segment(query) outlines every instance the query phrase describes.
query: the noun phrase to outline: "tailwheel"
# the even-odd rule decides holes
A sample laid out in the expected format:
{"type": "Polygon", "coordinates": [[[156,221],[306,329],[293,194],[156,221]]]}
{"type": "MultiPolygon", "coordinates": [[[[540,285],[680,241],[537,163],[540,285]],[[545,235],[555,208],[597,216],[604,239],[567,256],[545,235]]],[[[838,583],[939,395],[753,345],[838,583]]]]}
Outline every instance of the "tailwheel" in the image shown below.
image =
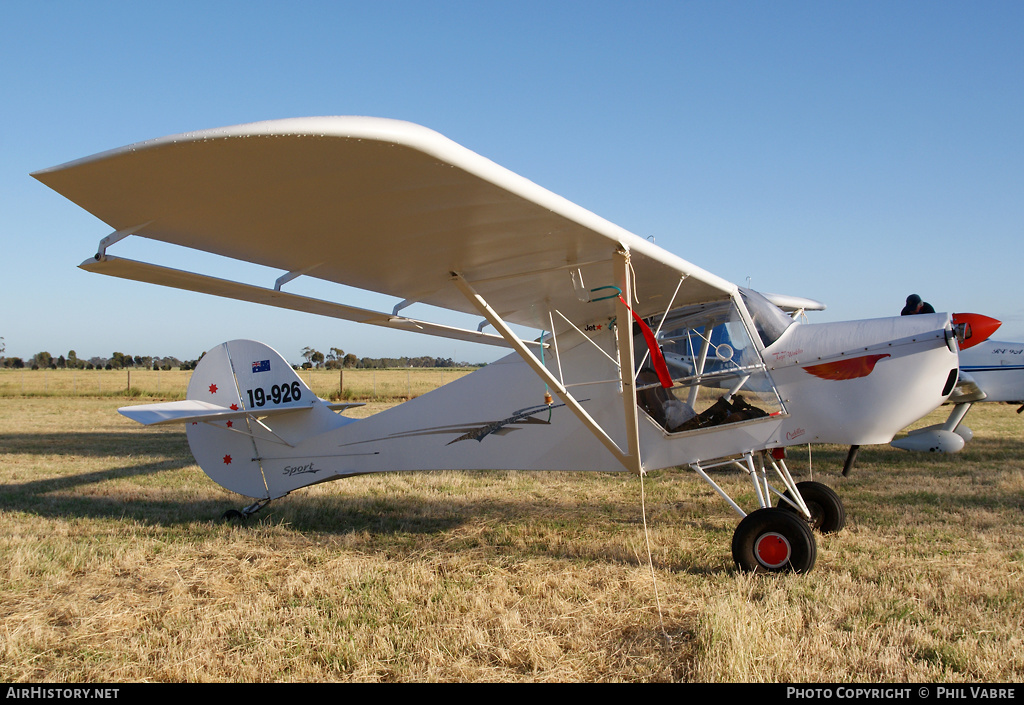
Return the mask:
{"type": "MultiPolygon", "coordinates": [[[[799,482],[796,486],[811,515],[809,522],[812,528],[824,534],[839,532],[845,525],[845,508],[837,493],[828,486],[818,482],[811,481],[799,482]]],[[[802,515],[796,507],[787,500],[793,500],[792,494],[787,491],[783,496],[787,499],[780,499],[777,507],[802,515]]]]}
{"type": "Polygon", "coordinates": [[[817,554],[816,542],[809,525],[794,513],[776,508],[762,508],[750,513],[740,522],[735,531],[732,544],[733,558],[740,570],[752,572],[808,572],[814,567],[817,554]]]}
{"type": "Polygon", "coordinates": [[[269,499],[265,500],[260,500],[240,510],[231,509],[224,512],[222,516],[222,521],[232,522],[236,522],[244,520],[257,512],[269,503],[269,499]]]}

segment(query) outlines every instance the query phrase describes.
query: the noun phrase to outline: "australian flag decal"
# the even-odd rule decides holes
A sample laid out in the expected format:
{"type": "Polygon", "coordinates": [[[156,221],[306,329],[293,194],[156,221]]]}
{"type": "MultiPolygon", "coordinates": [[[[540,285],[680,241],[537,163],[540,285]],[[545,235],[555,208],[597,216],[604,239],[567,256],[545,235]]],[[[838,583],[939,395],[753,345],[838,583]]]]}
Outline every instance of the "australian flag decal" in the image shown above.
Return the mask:
{"type": "Polygon", "coordinates": [[[255,373],[261,372],[270,371],[270,359],[266,360],[255,362],[257,361],[252,362],[252,372],[255,373]]]}

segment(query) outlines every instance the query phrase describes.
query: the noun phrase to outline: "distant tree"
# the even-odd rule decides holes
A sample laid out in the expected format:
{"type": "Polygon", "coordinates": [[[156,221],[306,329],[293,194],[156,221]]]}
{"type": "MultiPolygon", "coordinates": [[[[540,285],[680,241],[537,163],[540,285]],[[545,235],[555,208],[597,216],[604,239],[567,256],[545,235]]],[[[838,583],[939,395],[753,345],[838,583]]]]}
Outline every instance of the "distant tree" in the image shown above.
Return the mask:
{"type": "Polygon", "coordinates": [[[343,362],[343,366],[346,368],[353,368],[358,366],[358,358],[353,354],[350,353],[345,355],[343,362]]]}
{"type": "Polygon", "coordinates": [[[42,351],[33,355],[32,364],[32,369],[43,369],[51,367],[53,360],[52,355],[46,351],[42,351]]]}
{"type": "Polygon", "coordinates": [[[344,351],[342,349],[335,347],[331,347],[329,352],[326,355],[326,361],[325,366],[329,369],[336,369],[342,366],[345,355],[344,351]]]}

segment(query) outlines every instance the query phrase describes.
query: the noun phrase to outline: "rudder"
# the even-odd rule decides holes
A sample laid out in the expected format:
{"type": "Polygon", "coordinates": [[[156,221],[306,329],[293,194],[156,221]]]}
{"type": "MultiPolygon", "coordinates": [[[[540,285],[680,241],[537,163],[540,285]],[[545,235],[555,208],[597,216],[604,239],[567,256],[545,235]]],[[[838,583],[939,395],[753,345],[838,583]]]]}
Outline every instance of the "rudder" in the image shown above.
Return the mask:
{"type": "MultiPolygon", "coordinates": [[[[249,340],[233,340],[215,347],[203,356],[192,375],[187,392],[187,399],[212,403],[227,409],[251,411],[255,413],[307,409],[316,404],[316,397],[281,355],[265,344],[249,340]]],[[[267,481],[262,470],[256,420],[247,416],[224,420],[213,420],[189,423],[186,428],[190,448],[197,462],[210,478],[228,490],[257,499],[270,499],[281,495],[267,481]]]]}

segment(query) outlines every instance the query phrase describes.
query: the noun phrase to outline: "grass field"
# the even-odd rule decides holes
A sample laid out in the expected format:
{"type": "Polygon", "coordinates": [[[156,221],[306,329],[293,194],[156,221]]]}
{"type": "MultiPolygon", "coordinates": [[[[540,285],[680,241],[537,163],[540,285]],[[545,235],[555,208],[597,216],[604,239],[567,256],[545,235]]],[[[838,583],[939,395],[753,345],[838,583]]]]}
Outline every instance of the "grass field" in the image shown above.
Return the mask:
{"type": "MultiPolygon", "coordinates": [[[[0,369],[0,398],[11,396],[116,396],[179,399],[184,398],[192,372],[179,370],[159,371],[142,369],[100,370],[47,369],[41,370],[19,369],[0,369]]],[[[303,370],[298,373],[306,384],[322,398],[370,400],[405,400],[425,393],[472,371],[468,368],[410,368],[394,369],[303,370]]]]}
{"type": "MultiPolygon", "coordinates": [[[[467,681],[1022,682],[1024,672],[1024,420],[1005,405],[978,405],[967,418],[977,437],[957,456],[916,455],[886,447],[865,447],[849,479],[839,475],[846,449],[816,446],[810,462],[814,477],[835,487],[847,504],[848,528],[819,540],[818,566],[808,575],[749,576],[735,572],[728,549],[737,518],[695,475],[676,469],[650,473],[643,485],[653,570],[648,562],[639,478],[623,474],[568,473],[445,472],[358,477],[309,488],[277,501],[242,525],[223,523],[218,517],[246,501],[219,488],[192,462],[182,430],[139,427],[114,412],[125,400],[98,396],[19,396],[7,390],[0,402],[0,676],[4,682],[272,681],[467,681]]],[[[732,472],[716,478],[747,502],[746,481],[732,472]]],[[[790,455],[794,473],[810,475],[806,447],[790,455]]],[[[356,411],[368,415],[386,406],[375,401],[356,411]]]]}

